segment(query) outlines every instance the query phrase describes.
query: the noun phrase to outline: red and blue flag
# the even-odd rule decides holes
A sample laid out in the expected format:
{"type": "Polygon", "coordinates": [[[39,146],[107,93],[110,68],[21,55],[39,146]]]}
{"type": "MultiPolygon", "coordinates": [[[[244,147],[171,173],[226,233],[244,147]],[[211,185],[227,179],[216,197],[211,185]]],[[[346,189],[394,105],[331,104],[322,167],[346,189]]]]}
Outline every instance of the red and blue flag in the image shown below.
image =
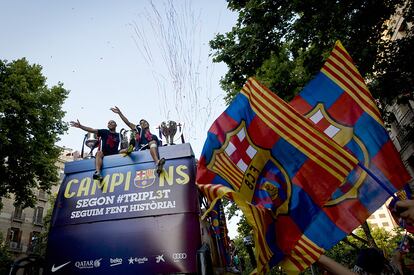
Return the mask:
{"type": "MultiPolygon", "coordinates": [[[[301,92],[290,104],[297,110],[315,124],[317,128],[355,156],[367,168],[394,192],[402,188],[410,179],[398,153],[388,135],[376,104],[360,74],[354,64],[351,57],[339,41],[338,41],[320,72],[301,92]]],[[[305,235],[323,249],[329,249],[362,223],[377,209],[384,204],[390,196],[383,188],[361,169],[355,169],[346,180],[335,190],[330,198],[320,210],[314,213],[316,217],[312,225],[305,230],[305,235]]]]}
{"type": "MultiPolygon", "coordinates": [[[[400,217],[395,205],[397,201],[397,200],[393,198],[389,203],[388,205],[388,209],[392,215],[392,216],[396,223],[406,230],[407,231],[413,234],[414,234],[414,226],[410,224],[407,224],[405,220],[404,219],[400,217]]],[[[405,185],[403,189],[397,192],[397,196],[399,200],[402,200],[413,199],[413,196],[411,188],[408,183],[407,185],[405,185]]]]}
{"type": "Polygon", "coordinates": [[[216,242],[218,251],[218,255],[220,258],[220,262],[225,266],[230,265],[229,244],[228,239],[229,241],[227,225],[224,210],[223,203],[219,199],[215,204],[213,209],[209,212],[209,216],[211,221],[213,232],[214,239],[216,242]]]}
{"type": "Polygon", "coordinates": [[[219,198],[225,196],[234,201],[243,212],[247,220],[253,227],[259,273],[265,273],[270,267],[286,262],[298,264],[297,270],[305,268],[319,257],[323,250],[304,234],[314,222],[315,215],[355,168],[358,160],[327,136],[316,129],[313,123],[299,113],[264,86],[251,77],[235,99],[211,126],[198,164],[197,175],[197,184],[211,202],[210,210],[219,198]]]}

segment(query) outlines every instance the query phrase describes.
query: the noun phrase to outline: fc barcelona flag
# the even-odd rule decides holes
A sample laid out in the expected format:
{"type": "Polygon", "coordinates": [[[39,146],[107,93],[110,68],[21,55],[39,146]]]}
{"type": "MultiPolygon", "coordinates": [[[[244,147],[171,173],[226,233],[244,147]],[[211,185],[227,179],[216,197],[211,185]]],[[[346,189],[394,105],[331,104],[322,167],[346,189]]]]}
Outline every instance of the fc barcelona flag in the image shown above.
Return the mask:
{"type": "Polygon", "coordinates": [[[313,241],[303,234],[313,222],[314,216],[354,169],[358,162],[356,158],[315,128],[313,123],[293,109],[292,107],[254,79],[250,78],[235,99],[211,126],[198,164],[197,183],[212,203],[210,210],[218,199],[225,196],[234,201],[242,211],[254,230],[258,268],[258,273],[264,273],[272,266],[285,262],[297,265],[294,270],[302,270],[317,259],[323,251],[319,246],[315,245],[313,241]]]}
{"type": "MultiPolygon", "coordinates": [[[[388,206],[388,210],[391,212],[392,216],[397,224],[398,224],[403,228],[404,228],[409,232],[414,234],[414,226],[406,223],[404,219],[399,216],[395,207],[397,200],[393,199],[389,202],[388,206]]],[[[405,200],[414,198],[413,197],[412,192],[410,186],[407,184],[402,190],[398,191],[396,195],[397,195],[398,199],[402,201],[405,200]]]]}
{"type": "Polygon", "coordinates": [[[212,228],[214,231],[213,235],[217,245],[218,250],[221,264],[222,262],[225,266],[229,265],[230,261],[230,256],[228,252],[229,245],[228,240],[229,240],[228,235],[228,231],[225,217],[224,208],[220,200],[214,205],[214,207],[209,213],[209,215],[211,220],[212,228]]]}
{"type": "MultiPolygon", "coordinates": [[[[340,42],[338,41],[320,72],[291,103],[294,108],[307,117],[323,132],[337,143],[353,153],[353,155],[394,192],[400,189],[410,180],[409,176],[385,128],[378,109],[363,79],[354,64],[350,56],[340,42]]],[[[329,249],[363,222],[391,196],[384,189],[363,171],[356,169],[350,175],[344,183],[339,186],[318,214],[313,226],[309,227],[305,232],[308,237],[312,239],[322,248],[329,249]]]]}

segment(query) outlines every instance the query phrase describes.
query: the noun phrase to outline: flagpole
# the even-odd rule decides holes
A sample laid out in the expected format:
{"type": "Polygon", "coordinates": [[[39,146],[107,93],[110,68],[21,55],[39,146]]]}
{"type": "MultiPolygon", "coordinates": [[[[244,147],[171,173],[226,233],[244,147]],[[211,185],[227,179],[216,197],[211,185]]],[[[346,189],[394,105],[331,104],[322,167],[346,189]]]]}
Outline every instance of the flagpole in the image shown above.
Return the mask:
{"type": "Polygon", "coordinates": [[[375,180],[385,191],[397,201],[399,200],[397,196],[395,196],[394,192],[383,182],[377,177],[366,167],[361,163],[359,161],[358,166],[360,167],[366,172],[367,172],[369,176],[375,180]]]}

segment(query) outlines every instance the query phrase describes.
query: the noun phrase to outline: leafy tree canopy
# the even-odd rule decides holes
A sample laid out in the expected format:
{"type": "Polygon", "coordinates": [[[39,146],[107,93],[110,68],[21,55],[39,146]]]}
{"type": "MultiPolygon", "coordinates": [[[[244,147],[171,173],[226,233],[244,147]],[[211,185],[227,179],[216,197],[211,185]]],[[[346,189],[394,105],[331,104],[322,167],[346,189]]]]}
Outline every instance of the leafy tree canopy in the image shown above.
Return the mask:
{"type": "Polygon", "coordinates": [[[405,38],[394,41],[382,39],[387,28],[386,23],[402,4],[406,3],[401,12],[405,18],[413,18],[413,1],[393,0],[382,1],[376,0],[364,0],[360,1],[350,0],[337,1],[319,0],[301,1],[271,0],[228,0],[228,8],[238,13],[238,21],[231,31],[224,34],[217,34],[210,44],[214,61],[227,63],[228,71],[221,81],[222,88],[227,92],[226,101],[230,102],[249,76],[256,76],[285,99],[291,99],[320,69],[336,40],[340,40],[351,54],[362,75],[368,79],[375,96],[386,102],[402,94],[412,93],[413,75],[413,29],[405,28],[405,38]]]}
{"type": "Polygon", "coordinates": [[[4,239],[0,231],[0,274],[8,274],[12,263],[13,263],[12,257],[9,251],[8,250],[7,246],[3,243],[3,239],[4,239]]]}
{"type": "MultiPolygon", "coordinates": [[[[351,269],[354,265],[360,250],[369,247],[367,243],[363,243],[357,239],[351,236],[349,236],[337,244],[325,254],[330,257],[336,261],[341,263],[351,269]]],[[[382,228],[372,228],[372,234],[377,244],[378,244],[378,248],[382,251],[387,259],[391,259],[394,254],[399,242],[403,239],[404,234],[404,230],[400,228],[396,228],[393,232],[389,232],[382,228]]],[[[365,239],[365,235],[362,229],[356,229],[355,235],[365,239]]]]}
{"type": "Polygon", "coordinates": [[[15,194],[15,204],[25,207],[34,207],[35,197],[32,189],[37,188],[48,191],[52,185],[58,181],[58,176],[55,164],[61,150],[54,144],[59,140],[58,136],[64,133],[67,129],[67,125],[62,120],[64,113],[61,108],[69,92],[63,88],[63,84],[59,83],[51,88],[46,87],[46,79],[42,74],[42,67],[35,64],[31,66],[25,58],[11,62],[0,60],[0,92],[1,96],[0,105],[0,198],[15,194]]]}

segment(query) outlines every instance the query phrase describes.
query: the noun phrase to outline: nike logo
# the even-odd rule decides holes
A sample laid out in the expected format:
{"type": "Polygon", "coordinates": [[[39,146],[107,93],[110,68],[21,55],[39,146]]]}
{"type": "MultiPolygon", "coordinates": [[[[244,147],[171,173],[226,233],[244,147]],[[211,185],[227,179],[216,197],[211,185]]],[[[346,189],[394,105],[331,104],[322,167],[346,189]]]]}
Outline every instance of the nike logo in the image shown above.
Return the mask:
{"type": "Polygon", "coordinates": [[[51,269],[51,272],[55,272],[62,268],[70,263],[70,261],[68,262],[63,264],[55,267],[53,263],[53,265],[51,269]]]}

